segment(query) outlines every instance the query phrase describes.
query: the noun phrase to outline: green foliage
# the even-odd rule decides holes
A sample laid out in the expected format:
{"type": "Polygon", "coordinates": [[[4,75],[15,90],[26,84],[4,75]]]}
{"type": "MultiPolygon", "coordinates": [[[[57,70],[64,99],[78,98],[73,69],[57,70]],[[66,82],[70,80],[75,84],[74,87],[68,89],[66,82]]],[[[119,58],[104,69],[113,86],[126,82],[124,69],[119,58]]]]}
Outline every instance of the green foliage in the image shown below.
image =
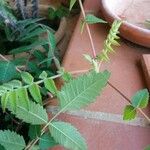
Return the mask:
{"type": "Polygon", "coordinates": [[[102,20],[102,19],[97,17],[92,14],[88,14],[86,15],[84,20],[82,20],[81,25],[81,34],[83,32],[85,24],[88,23],[86,24],[90,24],[103,23],[108,23],[106,21],[102,20]]]}
{"type": "Polygon", "coordinates": [[[53,80],[51,79],[48,79],[44,80],[44,82],[46,89],[50,91],[53,95],[56,95],[58,91],[57,92],[57,88],[53,80]]]}
{"type": "Polygon", "coordinates": [[[14,132],[12,132],[8,130],[3,130],[5,131],[0,131],[0,144],[7,150],[22,150],[25,146],[25,142],[22,136],[19,135],[14,132]]]}
{"type": "Polygon", "coordinates": [[[9,54],[16,54],[26,52],[30,52],[30,51],[35,49],[35,48],[43,46],[48,44],[48,42],[47,38],[43,38],[42,34],[47,32],[47,30],[51,30],[49,27],[42,25],[39,23],[37,23],[43,19],[25,19],[27,20],[18,21],[17,20],[15,24],[16,28],[12,29],[11,30],[8,26],[4,26],[2,29],[4,28],[5,30],[1,41],[1,45],[2,45],[4,50],[1,52],[5,54],[11,53],[9,54]]]}
{"type": "Polygon", "coordinates": [[[92,14],[88,14],[87,16],[86,14],[85,21],[88,25],[89,24],[104,23],[108,23],[102,19],[101,19],[97,17],[92,14]]]}
{"type": "Polygon", "coordinates": [[[80,76],[76,79],[72,80],[68,83],[65,85],[63,87],[59,93],[58,91],[58,96],[60,107],[64,111],[70,110],[74,110],[82,108],[95,101],[95,99],[102,91],[102,90],[106,85],[110,75],[111,74],[107,71],[105,71],[101,73],[97,73],[94,71],[93,71],[86,74],[80,76]]]}
{"type": "Polygon", "coordinates": [[[91,64],[93,69],[97,72],[99,72],[99,64],[97,59],[91,57],[90,55],[84,54],[85,59],[91,64]]]}
{"type": "MultiPolygon", "coordinates": [[[[21,88],[17,89],[16,91],[14,91],[16,94],[19,100],[18,102],[17,100],[17,104],[21,102],[26,109],[30,108],[29,107],[29,98],[28,93],[26,88],[21,88]]],[[[11,97],[10,96],[10,98],[11,98],[11,97]]]]}
{"type": "Polygon", "coordinates": [[[3,146],[1,144],[0,146],[0,150],[5,150],[3,146]]]}
{"type": "Polygon", "coordinates": [[[148,146],[143,150],[150,150],[150,145],[148,146]]]}
{"type": "Polygon", "coordinates": [[[0,0],[0,5],[6,6],[7,4],[6,0],[0,0]]]}
{"type": "Polygon", "coordinates": [[[108,54],[114,52],[113,48],[112,47],[113,45],[118,46],[119,46],[119,43],[116,41],[120,38],[116,35],[120,32],[118,31],[122,23],[121,21],[115,20],[113,23],[108,35],[107,34],[107,38],[105,42],[104,43],[104,47],[101,54],[97,56],[98,59],[102,61],[108,61],[109,59],[109,58],[108,54]]]}
{"type": "Polygon", "coordinates": [[[49,125],[49,129],[52,136],[56,142],[62,145],[66,148],[72,150],[76,149],[77,150],[87,150],[87,147],[84,139],[77,130],[77,129],[70,124],[69,123],[61,122],[53,122],[49,125]]]}
{"type": "Polygon", "coordinates": [[[22,46],[18,48],[16,48],[10,51],[9,53],[12,54],[17,54],[25,52],[29,52],[31,49],[36,48],[40,46],[42,46],[48,44],[48,41],[45,39],[41,40],[38,40],[34,42],[33,43],[26,46],[22,46]]]}
{"type": "Polygon", "coordinates": [[[47,31],[48,35],[48,42],[50,46],[49,48],[52,52],[51,53],[53,54],[56,47],[56,42],[54,34],[51,32],[47,31]]]}
{"type": "Polygon", "coordinates": [[[7,105],[9,103],[11,109],[15,111],[18,103],[21,102],[23,106],[27,109],[29,108],[29,102],[30,96],[31,95],[34,100],[38,103],[42,105],[42,99],[39,83],[44,83],[46,89],[48,89],[52,94],[56,95],[57,93],[57,89],[54,82],[51,78],[44,78],[47,77],[47,76],[48,75],[43,72],[41,77],[45,79],[36,82],[32,82],[34,81],[34,78],[30,74],[26,72],[22,72],[21,75],[21,76],[23,80],[27,85],[25,85],[23,86],[21,82],[18,80],[13,80],[0,86],[0,90],[1,102],[3,110],[4,112],[7,105]],[[29,92],[30,94],[29,96],[29,92]],[[43,76],[45,77],[42,77],[43,76]]]}
{"type": "Polygon", "coordinates": [[[48,17],[50,20],[54,20],[55,19],[64,17],[68,16],[69,12],[68,8],[65,7],[61,5],[61,6],[56,9],[55,9],[51,7],[48,9],[48,17]]]}
{"type": "Polygon", "coordinates": [[[69,9],[71,10],[76,2],[78,0],[70,0],[70,5],[69,9]]]}
{"type": "Polygon", "coordinates": [[[63,70],[59,72],[62,74],[62,79],[66,82],[68,82],[72,80],[73,78],[71,74],[63,69],[61,69],[63,70]]]}
{"type": "Polygon", "coordinates": [[[33,79],[32,75],[27,72],[21,72],[21,76],[23,80],[26,84],[32,84],[34,79],[33,79]]]}
{"type": "MultiPolygon", "coordinates": [[[[85,141],[75,127],[68,123],[62,122],[53,122],[59,114],[66,111],[80,109],[95,101],[96,97],[101,93],[103,89],[107,84],[110,75],[109,71],[99,72],[98,61],[99,59],[103,61],[108,59],[108,54],[113,51],[112,45],[118,45],[117,41],[118,37],[117,35],[121,22],[115,21],[104,45],[103,53],[96,58],[93,58],[88,55],[85,55],[86,59],[94,66],[91,71],[74,79],[71,74],[61,69],[60,64],[55,55],[56,45],[55,37],[51,29],[48,27],[39,23],[40,19],[33,19],[17,20],[12,16],[8,16],[9,13],[1,16],[1,9],[0,10],[0,17],[2,17],[4,21],[9,17],[9,24],[11,28],[5,24],[0,24],[4,28],[5,37],[10,43],[16,42],[16,46],[7,51],[11,54],[23,53],[24,52],[29,52],[31,56],[34,56],[35,60],[29,61],[30,57],[19,60],[14,60],[10,62],[4,62],[5,65],[0,66],[0,70],[2,73],[0,77],[4,83],[0,86],[1,106],[4,112],[8,110],[20,121],[22,126],[25,123],[30,124],[28,135],[31,140],[39,140],[39,146],[35,146],[33,141],[29,141],[25,138],[31,145],[27,148],[36,150],[41,149],[47,149],[59,144],[63,145],[65,148],[73,150],[86,150],[87,146],[85,141]],[[42,99],[47,98],[47,90],[59,99],[60,110],[49,122],[47,112],[42,105],[42,99]],[[59,92],[53,80],[55,76],[51,78],[47,76],[52,75],[49,68],[53,62],[58,69],[59,67],[59,75],[62,75],[62,78],[66,83],[59,92]],[[14,78],[16,73],[16,69],[15,65],[20,65],[24,65],[27,70],[32,72],[32,76],[29,72],[22,72],[20,77],[23,81],[15,80],[5,83],[14,78]],[[37,48],[42,46],[46,53],[43,53],[37,48]],[[44,38],[43,33],[47,33],[47,38],[44,38]],[[45,133],[48,126],[50,132],[45,133]],[[43,95],[43,89],[46,91],[43,95]]],[[[20,150],[25,148],[25,143],[22,137],[8,130],[9,131],[0,131],[0,143],[3,147],[2,148],[13,150],[14,149],[20,150]]],[[[130,120],[135,117],[136,113],[134,106],[144,108],[147,105],[149,96],[146,91],[134,96],[132,101],[134,105],[132,106],[127,106],[124,112],[124,120],[130,120]]],[[[100,23],[107,23],[94,15],[88,14],[83,22],[89,24],[100,23]]],[[[28,18],[28,12],[26,12],[25,1],[23,0],[20,1],[16,0],[17,6],[20,11],[23,18],[28,18]]],[[[51,18],[61,17],[69,13],[62,7],[57,10],[58,11],[48,10],[52,11],[51,18]]],[[[32,17],[34,18],[38,16],[38,0],[32,0],[32,17]]],[[[70,8],[71,10],[77,0],[70,0],[70,8]]]]}
{"type": "Polygon", "coordinates": [[[131,120],[135,118],[137,113],[137,109],[139,109],[147,107],[149,100],[149,93],[147,89],[142,89],[144,90],[139,90],[139,91],[135,93],[131,99],[131,105],[127,105],[124,110],[123,119],[126,120],[131,120]]]}
{"type": "Polygon", "coordinates": [[[47,66],[49,66],[51,63],[51,58],[54,58],[55,56],[54,51],[56,47],[56,42],[54,34],[50,33],[52,32],[47,31],[48,37],[49,48],[48,52],[48,56],[47,60],[48,58],[47,62],[47,66]]]}
{"type": "Polygon", "coordinates": [[[39,78],[42,79],[46,79],[47,78],[47,74],[44,70],[40,75],[39,78]]]}
{"type": "Polygon", "coordinates": [[[39,125],[31,125],[29,126],[29,130],[28,134],[31,140],[32,140],[40,136],[41,132],[41,126],[39,125]]]}
{"type": "Polygon", "coordinates": [[[135,118],[137,113],[135,108],[133,106],[129,105],[127,105],[124,110],[123,119],[124,120],[131,120],[135,118]]]}
{"type": "Polygon", "coordinates": [[[6,1],[5,0],[1,0],[0,3],[0,16],[1,20],[0,25],[2,25],[2,26],[7,24],[7,25],[11,27],[9,28],[16,28],[15,24],[16,20],[16,18],[13,13],[13,11],[6,1]]]}
{"type": "Polygon", "coordinates": [[[37,84],[33,83],[33,84],[29,86],[29,91],[31,95],[36,102],[40,104],[42,104],[42,99],[39,87],[37,84]]]}
{"type": "Polygon", "coordinates": [[[40,149],[43,150],[50,148],[52,148],[52,147],[57,145],[57,144],[51,136],[50,133],[46,133],[40,137],[39,144],[40,149]]]}
{"type": "Polygon", "coordinates": [[[132,98],[131,101],[133,107],[138,108],[143,108],[147,107],[149,99],[149,93],[147,89],[142,89],[144,90],[141,90],[136,93],[135,94],[132,98]]]}
{"type": "Polygon", "coordinates": [[[46,124],[48,120],[47,114],[45,109],[42,106],[31,101],[29,101],[29,107],[28,109],[25,107],[24,106],[22,103],[18,103],[17,106],[16,111],[14,111],[9,108],[16,117],[22,120],[27,123],[29,123],[33,125],[37,125],[46,124]]]}
{"type": "Polygon", "coordinates": [[[39,50],[36,50],[33,52],[33,56],[40,62],[44,60],[45,59],[45,55],[40,51],[39,50]]]}
{"type": "Polygon", "coordinates": [[[14,111],[15,111],[18,99],[18,97],[15,91],[13,91],[13,89],[18,88],[20,88],[22,85],[20,81],[16,80],[13,80],[9,82],[4,84],[1,86],[0,87],[1,103],[3,110],[4,112],[8,102],[9,100],[10,105],[14,111]]]}
{"type": "MultiPolygon", "coordinates": [[[[9,96],[9,94],[4,94],[1,98],[1,104],[4,112],[5,112],[5,108],[6,108],[9,96]]],[[[14,103],[15,105],[15,102],[14,103]]]]}
{"type": "Polygon", "coordinates": [[[16,73],[16,69],[14,64],[10,62],[4,61],[0,61],[0,73],[1,71],[0,76],[0,82],[3,83],[8,81],[14,78],[16,73]]]}

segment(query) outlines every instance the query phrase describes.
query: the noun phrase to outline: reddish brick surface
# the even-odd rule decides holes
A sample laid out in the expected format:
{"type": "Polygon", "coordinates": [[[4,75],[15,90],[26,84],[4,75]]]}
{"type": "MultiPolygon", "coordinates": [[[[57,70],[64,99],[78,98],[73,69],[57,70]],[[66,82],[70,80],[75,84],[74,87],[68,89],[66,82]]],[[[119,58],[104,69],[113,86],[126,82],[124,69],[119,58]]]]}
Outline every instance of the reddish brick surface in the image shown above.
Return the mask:
{"type": "Polygon", "coordinates": [[[146,83],[150,91],[150,54],[144,54],[142,58],[142,67],[144,72],[146,83]]]}
{"type": "MultiPolygon", "coordinates": [[[[77,128],[78,128],[81,133],[86,140],[88,146],[88,150],[144,150],[145,146],[149,145],[150,143],[150,128],[135,127],[133,126],[125,125],[116,123],[101,121],[97,121],[90,119],[85,119],[69,116],[71,115],[62,115],[61,118],[64,121],[70,122],[77,128]]],[[[53,149],[51,150],[62,150],[62,148],[58,147],[53,149]]]]}
{"type": "MultiPolygon", "coordinates": [[[[116,49],[116,53],[112,54],[110,58],[110,62],[103,64],[101,70],[108,69],[111,73],[111,75],[110,82],[114,85],[119,89],[129,98],[138,90],[146,87],[145,82],[141,68],[140,63],[141,55],[144,53],[149,53],[148,49],[142,48],[138,46],[131,43],[129,43],[121,39],[121,46],[117,48],[114,49],[116,49]]],[[[72,38],[67,52],[64,59],[63,64],[66,69],[70,71],[83,70],[88,69],[89,65],[87,61],[83,58],[83,54],[91,54],[90,47],[91,49],[90,44],[87,32],[85,29],[82,35],[80,32],[80,23],[81,19],[79,19],[79,20],[72,38]]],[[[104,94],[96,101],[96,103],[89,106],[89,110],[96,111],[102,110],[102,111],[118,113],[122,113],[122,108],[126,103],[123,98],[120,97],[119,94],[109,87],[108,87],[104,94]],[[102,107],[104,106],[108,105],[107,106],[109,107],[102,107]],[[111,104],[115,105],[117,106],[112,106],[111,104]]],[[[90,27],[94,41],[95,46],[98,54],[102,49],[104,41],[108,32],[108,27],[105,26],[100,24],[96,24],[91,26],[90,27]]],[[[100,0],[96,0],[92,3],[91,4],[90,0],[86,0],[85,6],[87,11],[90,10],[94,10],[94,12],[99,13],[100,6],[99,1],[100,0]]]]}

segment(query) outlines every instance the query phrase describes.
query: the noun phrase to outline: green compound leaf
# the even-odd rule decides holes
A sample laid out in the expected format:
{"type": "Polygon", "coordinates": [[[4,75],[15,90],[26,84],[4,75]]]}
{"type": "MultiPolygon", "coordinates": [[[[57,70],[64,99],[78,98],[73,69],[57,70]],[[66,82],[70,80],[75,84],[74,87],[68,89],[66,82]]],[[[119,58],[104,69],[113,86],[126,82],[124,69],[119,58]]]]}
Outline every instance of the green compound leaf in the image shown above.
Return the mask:
{"type": "Polygon", "coordinates": [[[66,148],[72,150],[87,150],[87,146],[84,139],[77,130],[77,129],[70,124],[69,123],[61,122],[53,122],[49,125],[49,129],[52,136],[56,142],[62,145],[66,148]]]}
{"type": "Polygon", "coordinates": [[[127,105],[124,110],[123,119],[124,120],[130,120],[135,119],[137,113],[135,108],[133,106],[129,105],[127,105]]]}
{"type": "Polygon", "coordinates": [[[101,73],[97,73],[94,71],[87,73],[81,76],[80,76],[76,79],[72,80],[68,83],[64,85],[60,92],[58,92],[58,97],[60,104],[61,109],[65,110],[64,111],[80,109],[95,101],[96,97],[101,93],[103,89],[106,85],[110,75],[111,74],[107,71],[105,71],[101,73]]]}
{"type": "Polygon", "coordinates": [[[131,102],[133,107],[134,106],[136,108],[143,108],[147,107],[149,99],[149,93],[147,89],[144,89],[139,91],[133,96],[131,102]]]}
{"type": "Polygon", "coordinates": [[[8,130],[3,130],[5,131],[0,131],[0,144],[7,150],[23,150],[25,147],[25,142],[22,136],[21,136],[14,132],[12,132],[8,130]]]}

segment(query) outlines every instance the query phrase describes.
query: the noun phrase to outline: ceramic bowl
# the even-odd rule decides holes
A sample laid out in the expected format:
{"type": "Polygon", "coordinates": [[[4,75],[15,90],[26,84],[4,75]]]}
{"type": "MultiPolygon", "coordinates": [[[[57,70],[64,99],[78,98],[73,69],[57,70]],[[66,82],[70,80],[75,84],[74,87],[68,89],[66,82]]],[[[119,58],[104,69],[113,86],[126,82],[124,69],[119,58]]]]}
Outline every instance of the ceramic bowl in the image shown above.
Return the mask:
{"type": "Polygon", "coordinates": [[[146,24],[146,20],[150,20],[150,0],[101,0],[101,8],[104,18],[110,23],[111,23],[116,19],[123,20],[123,22],[120,28],[120,35],[126,39],[137,44],[150,48],[150,25],[146,24]]]}

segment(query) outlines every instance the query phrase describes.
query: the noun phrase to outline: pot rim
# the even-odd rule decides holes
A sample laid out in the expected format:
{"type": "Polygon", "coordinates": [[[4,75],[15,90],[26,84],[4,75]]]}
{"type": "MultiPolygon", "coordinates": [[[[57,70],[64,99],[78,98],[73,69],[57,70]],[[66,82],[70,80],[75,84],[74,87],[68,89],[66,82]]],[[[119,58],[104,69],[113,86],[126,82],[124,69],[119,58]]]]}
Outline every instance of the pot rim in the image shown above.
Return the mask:
{"type": "MultiPolygon", "coordinates": [[[[149,41],[150,41],[150,30],[148,29],[137,26],[129,22],[125,21],[124,20],[120,28],[120,32],[123,37],[133,42],[150,48],[150,42],[146,42],[149,41]],[[133,40],[135,37],[135,36],[137,37],[135,41],[133,40]],[[133,35],[130,35],[130,33],[133,33],[133,35]],[[129,32],[127,33],[125,35],[125,32],[129,32]],[[139,39],[141,40],[138,40],[139,39]]],[[[101,4],[102,12],[104,16],[105,19],[110,23],[111,23],[115,20],[121,20],[122,22],[122,19],[114,13],[112,13],[110,9],[108,9],[107,5],[106,0],[101,0],[101,4]]]]}

